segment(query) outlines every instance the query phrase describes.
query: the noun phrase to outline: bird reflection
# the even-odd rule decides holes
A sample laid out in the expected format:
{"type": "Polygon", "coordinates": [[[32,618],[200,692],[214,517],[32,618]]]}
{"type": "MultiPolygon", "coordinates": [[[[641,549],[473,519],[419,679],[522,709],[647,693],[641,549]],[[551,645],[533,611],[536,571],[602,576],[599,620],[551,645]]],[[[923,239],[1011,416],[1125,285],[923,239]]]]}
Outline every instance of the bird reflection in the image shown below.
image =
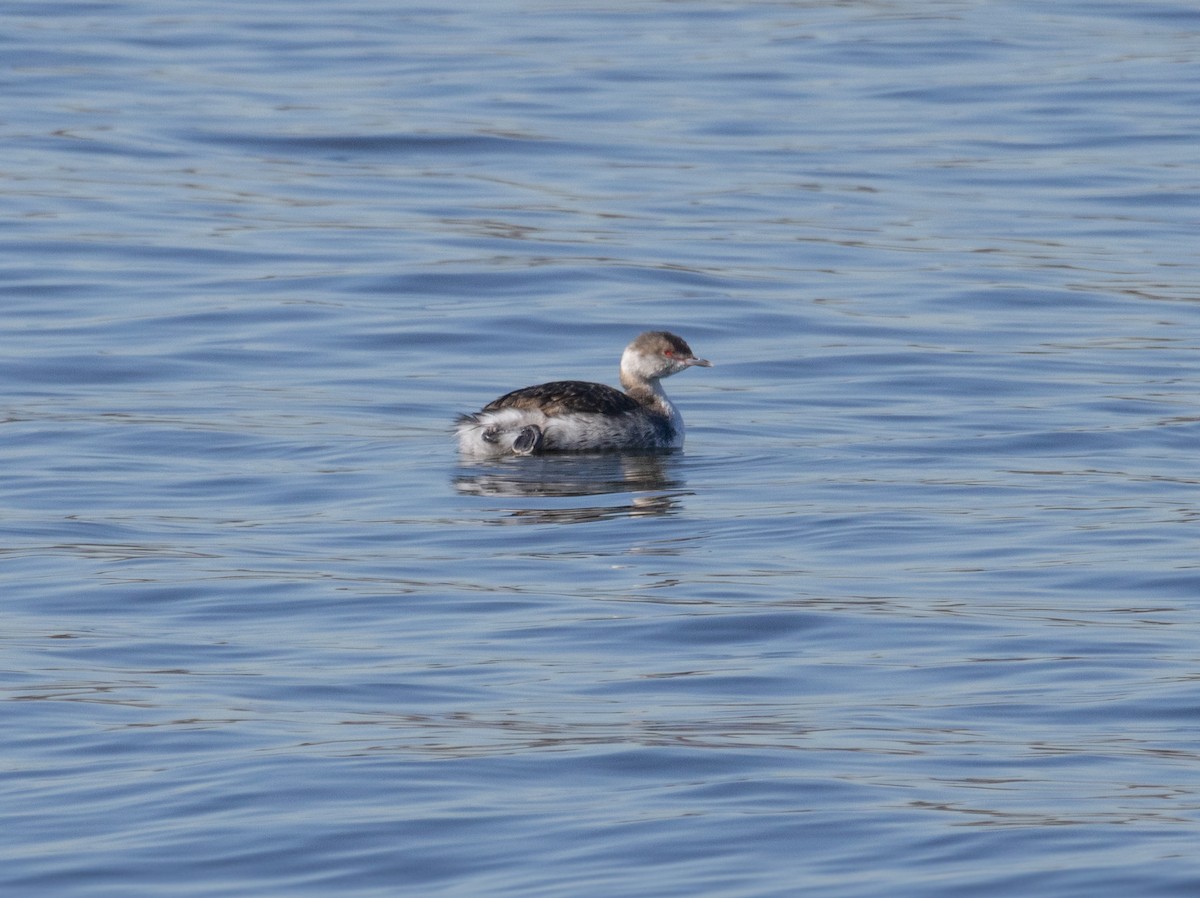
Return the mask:
{"type": "Polygon", "coordinates": [[[465,467],[455,479],[455,487],[461,494],[485,497],[540,499],[652,493],[628,497],[625,502],[567,507],[546,507],[511,509],[508,517],[496,523],[578,523],[615,517],[668,515],[678,508],[683,482],[670,468],[673,456],[669,453],[570,453],[511,458],[465,467]]]}

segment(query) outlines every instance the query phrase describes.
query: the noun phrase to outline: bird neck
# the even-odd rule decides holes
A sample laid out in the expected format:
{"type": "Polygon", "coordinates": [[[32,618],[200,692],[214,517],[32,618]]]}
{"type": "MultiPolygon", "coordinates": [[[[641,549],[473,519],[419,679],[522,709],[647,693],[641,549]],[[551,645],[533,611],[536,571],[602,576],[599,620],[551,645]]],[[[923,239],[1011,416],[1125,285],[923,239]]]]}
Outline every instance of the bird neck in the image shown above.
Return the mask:
{"type": "Polygon", "coordinates": [[[647,378],[623,368],[620,375],[620,381],[626,393],[642,405],[670,415],[671,405],[664,392],[659,378],[647,378]]]}

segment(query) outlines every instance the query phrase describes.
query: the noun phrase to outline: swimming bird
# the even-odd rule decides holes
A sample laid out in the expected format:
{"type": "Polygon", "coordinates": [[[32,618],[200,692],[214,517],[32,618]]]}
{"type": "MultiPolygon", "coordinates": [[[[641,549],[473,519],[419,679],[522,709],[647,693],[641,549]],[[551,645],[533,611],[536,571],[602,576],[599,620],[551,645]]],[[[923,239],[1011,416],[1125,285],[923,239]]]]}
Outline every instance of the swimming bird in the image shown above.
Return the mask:
{"type": "Polygon", "coordinates": [[[681,415],[662,389],[661,380],[693,366],[711,367],[711,362],[696,357],[684,339],[663,330],[639,334],[624,350],[620,365],[620,382],[625,392],[603,384],[579,381],[556,381],[519,389],[495,399],[478,412],[459,416],[455,427],[460,451],[467,455],[489,457],[587,450],[645,450],[679,448],[683,445],[684,429],[681,415]]]}

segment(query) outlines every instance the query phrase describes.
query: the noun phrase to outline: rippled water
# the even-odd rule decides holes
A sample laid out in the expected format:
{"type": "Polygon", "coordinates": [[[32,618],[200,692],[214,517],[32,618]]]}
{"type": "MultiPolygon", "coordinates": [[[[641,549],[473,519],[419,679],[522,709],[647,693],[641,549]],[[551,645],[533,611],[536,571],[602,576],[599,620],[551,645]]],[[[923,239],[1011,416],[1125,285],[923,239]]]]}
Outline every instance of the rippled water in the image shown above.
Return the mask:
{"type": "Polygon", "coordinates": [[[363,1],[335,4],[205,2],[10,3],[2,42],[0,280],[0,591],[4,620],[1,883],[12,893],[62,896],[219,895],[673,896],[1194,895],[1200,886],[1200,696],[1198,515],[1200,13],[1189,3],[999,2],[460,4],[454,9],[363,1]],[[684,452],[460,463],[449,434],[451,419],[514,387],[565,376],[612,381],[621,347],[641,329],[675,329],[716,365],[669,381],[689,426],[684,452]]]}

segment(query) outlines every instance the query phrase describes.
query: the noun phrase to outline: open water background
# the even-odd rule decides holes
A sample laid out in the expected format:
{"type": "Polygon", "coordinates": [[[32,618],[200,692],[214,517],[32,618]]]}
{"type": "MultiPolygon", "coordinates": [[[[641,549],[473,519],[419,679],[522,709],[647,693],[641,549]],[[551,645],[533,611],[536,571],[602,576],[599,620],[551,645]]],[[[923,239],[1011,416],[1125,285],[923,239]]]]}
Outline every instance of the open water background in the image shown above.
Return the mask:
{"type": "Polygon", "coordinates": [[[36,2],[6,3],[0,40],[0,714],[0,883],[6,894],[49,896],[703,896],[1191,896],[1200,892],[1200,242],[1200,10],[1190,1],[916,0],[912,2],[464,2],[36,2]],[[690,426],[686,450],[670,457],[580,457],[463,466],[454,454],[449,421],[513,387],[566,376],[613,381],[620,349],[641,329],[675,329],[716,366],[668,382],[690,426]]]}

